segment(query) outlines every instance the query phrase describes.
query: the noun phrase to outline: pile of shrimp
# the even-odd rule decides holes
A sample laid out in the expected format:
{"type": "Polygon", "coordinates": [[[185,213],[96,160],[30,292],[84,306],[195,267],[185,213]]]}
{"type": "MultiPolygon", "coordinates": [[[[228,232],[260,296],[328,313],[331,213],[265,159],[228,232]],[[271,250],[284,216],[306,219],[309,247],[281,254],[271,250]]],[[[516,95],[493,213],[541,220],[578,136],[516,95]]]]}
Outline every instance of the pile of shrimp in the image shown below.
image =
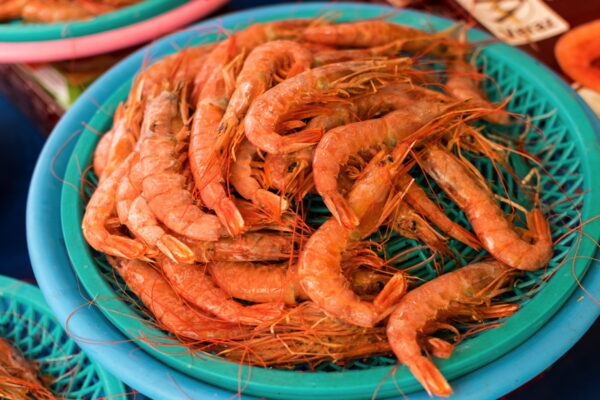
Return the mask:
{"type": "Polygon", "coordinates": [[[78,20],[83,20],[140,2],[142,0],[2,0],[0,3],[0,21],[15,19],[20,18],[27,22],[44,23],[48,23],[78,20]]]}
{"type": "Polygon", "coordinates": [[[18,349],[2,338],[0,338],[0,398],[15,400],[29,400],[33,399],[44,400],[64,400],[63,398],[56,397],[47,386],[49,386],[48,377],[42,376],[37,365],[33,362],[29,361],[25,357],[18,349]]]}
{"type": "Polygon", "coordinates": [[[549,224],[538,203],[527,213],[527,228],[516,228],[482,174],[461,154],[467,151],[507,168],[505,148],[486,135],[480,119],[496,125],[513,124],[515,117],[487,99],[480,85],[483,77],[469,60],[472,49],[464,40],[464,28],[432,33],[378,20],[334,24],[324,20],[288,20],[254,25],[217,43],[182,50],[144,69],[134,82],[129,97],[117,108],[112,128],[101,137],[94,154],[93,169],[100,180],[87,205],[82,225],[85,240],[95,249],[105,254],[137,302],[154,317],[156,324],[196,350],[205,350],[230,360],[253,365],[289,367],[302,363],[342,362],[391,352],[405,364],[429,393],[447,397],[453,391],[430,357],[449,357],[460,335],[455,323],[511,316],[518,307],[495,299],[509,290],[518,272],[546,267],[553,254],[549,224]],[[438,255],[453,257],[447,241],[450,237],[474,249],[485,249],[488,255],[418,286],[407,270],[394,269],[383,249],[391,234],[418,240],[438,255]],[[461,209],[471,226],[461,226],[449,217],[421,183],[427,177],[461,209]],[[318,223],[307,219],[310,204],[320,197],[329,211],[318,223]],[[454,339],[433,336],[440,329],[456,333],[454,339]]]}

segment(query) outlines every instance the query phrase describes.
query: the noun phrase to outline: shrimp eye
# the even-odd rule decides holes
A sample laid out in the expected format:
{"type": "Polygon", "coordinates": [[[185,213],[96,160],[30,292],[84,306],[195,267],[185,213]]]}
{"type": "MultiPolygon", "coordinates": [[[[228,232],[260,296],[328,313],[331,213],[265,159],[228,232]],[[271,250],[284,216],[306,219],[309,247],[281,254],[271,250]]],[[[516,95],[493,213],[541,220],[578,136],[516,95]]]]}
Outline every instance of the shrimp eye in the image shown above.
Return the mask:
{"type": "Polygon", "coordinates": [[[410,222],[409,229],[410,231],[415,232],[417,228],[417,224],[416,221],[412,220],[410,222]]]}
{"type": "Polygon", "coordinates": [[[470,144],[474,144],[475,142],[475,140],[473,136],[471,135],[467,135],[464,137],[466,142],[470,144]]]}
{"type": "Polygon", "coordinates": [[[297,166],[298,166],[298,162],[294,161],[295,162],[290,163],[287,168],[287,172],[291,173],[291,171],[292,173],[297,166]]]}

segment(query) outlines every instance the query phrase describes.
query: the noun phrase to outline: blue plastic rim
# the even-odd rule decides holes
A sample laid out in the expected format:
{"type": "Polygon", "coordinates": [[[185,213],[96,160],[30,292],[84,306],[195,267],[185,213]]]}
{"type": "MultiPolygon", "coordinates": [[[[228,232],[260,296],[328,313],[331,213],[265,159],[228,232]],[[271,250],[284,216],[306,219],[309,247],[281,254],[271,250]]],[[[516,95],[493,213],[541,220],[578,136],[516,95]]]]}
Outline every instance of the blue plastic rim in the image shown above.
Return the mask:
{"type": "MultiPolygon", "coordinates": [[[[56,233],[57,216],[53,215],[58,204],[55,191],[59,183],[54,181],[50,173],[51,167],[60,173],[64,168],[66,156],[73,147],[69,145],[59,153],[59,146],[81,127],[81,120],[89,120],[100,104],[106,100],[114,87],[119,85],[138,68],[145,53],[138,52],[92,86],[85,97],[77,102],[71,112],[57,127],[41,157],[36,170],[30,194],[28,209],[28,234],[32,258],[37,277],[44,277],[43,284],[44,290],[54,308],[62,319],[66,318],[66,310],[72,310],[82,303],[73,274],[68,264],[60,238],[56,233]],[[66,296],[59,296],[55,290],[67,290],[66,296]],[[49,203],[40,199],[42,195],[49,198],[49,203]],[[57,155],[56,164],[50,161],[57,155]],[[77,110],[77,119],[71,116],[77,110]],[[52,266],[51,273],[47,270],[52,266]],[[63,265],[57,270],[57,266],[63,265]]],[[[144,379],[138,379],[139,375],[131,372],[140,368],[140,362],[127,362],[127,349],[131,350],[136,347],[122,344],[114,344],[101,351],[92,347],[87,346],[90,351],[107,362],[111,359],[104,352],[117,356],[124,362],[110,364],[111,369],[119,370],[124,378],[137,387],[145,387],[155,398],[172,398],[167,394],[177,389],[170,377],[177,376],[177,384],[185,386],[186,394],[196,393],[201,398],[214,393],[227,398],[227,393],[198,383],[161,366],[149,357],[140,355],[151,368],[144,368],[145,374],[160,381],[164,385],[148,387],[144,379]]],[[[124,339],[93,310],[86,310],[72,320],[72,329],[85,334],[80,336],[111,340],[124,339]],[[91,328],[83,322],[98,324],[100,320],[104,330],[100,331],[91,328]]],[[[513,387],[514,382],[503,382],[500,378],[487,383],[490,393],[501,394],[513,387]]],[[[345,5],[341,4],[331,8],[343,7],[358,14],[366,10],[382,13],[390,9],[372,6],[345,5]]],[[[478,384],[467,377],[456,382],[455,387],[460,398],[460,388],[464,386],[463,394],[476,393],[473,384],[478,384]]],[[[223,23],[239,24],[251,18],[252,13],[243,13],[224,18],[223,23]]],[[[298,6],[266,8],[270,13],[293,13],[298,6]]],[[[173,40],[172,37],[155,45],[153,49],[168,50],[173,40]]],[[[303,11],[324,11],[328,7],[321,4],[301,7],[303,11]]],[[[482,376],[478,371],[469,375],[481,380],[482,376]]],[[[515,372],[508,368],[504,368],[504,373],[515,372]]],[[[491,375],[498,371],[491,367],[491,375]]],[[[541,369],[539,362],[534,368],[541,369]]],[[[532,374],[530,370],[521,375],[532,374]]],[[[567,87],[560,82],[563,90],[567,87]]]]}
{"type": "Polygon", "coordinates": [[[51,388],[57,394],[66,398],[92,400],[109,397],[123,400],[128,399],[123,384],[107,373],[97,364],[90,360],[60,326],[45,303],[40,291],[34,286],[0,275],[0,336],[19,348],[27,359],[38,362],[42,373],[56,379],[51,388]]]}

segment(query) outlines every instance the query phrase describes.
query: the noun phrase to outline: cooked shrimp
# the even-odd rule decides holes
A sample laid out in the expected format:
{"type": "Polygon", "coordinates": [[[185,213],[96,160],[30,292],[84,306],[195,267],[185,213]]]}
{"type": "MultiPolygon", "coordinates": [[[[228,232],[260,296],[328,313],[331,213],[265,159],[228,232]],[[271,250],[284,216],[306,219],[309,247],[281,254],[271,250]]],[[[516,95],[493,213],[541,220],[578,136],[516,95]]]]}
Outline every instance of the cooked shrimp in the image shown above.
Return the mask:
{"type": "Polygon", "coordinates": [[[386,146],[391,147],[448,110],[451,105],[451,100],[439,93],[418,87],[405,86],[404,90],[397,90],[390,104],[397,110],[388,113],[381,117],[344,125],[328,131],[317,145],[313,161],[313,170],[315,186],[330,211],[338,221],[347,227],[355,227],[359,221],[348,205],[348,201],[339,192],[337,179],[342,166],[354,155],[377,146],[386,146]]]}
{"type": "Polygon", "coordinates": [[[438,277],[409,292],[401,298],[397,306],[391,315],[387,325],[387,336],[394,352],[400,362],[408,366],[412,373],[430,395],[445,396],[452,394],[452,388],[430,359],[422,355],[421,343],[430,335],[439,329],[440,325],[453,317],[468,315],[475,319],[484,319],[486,308],[494,311],[494,317],[510,315],[519,307],[515,305],[507,305],[500,308],[489,305],[489,301],[500,292],[501,288],[506,285],[510,273],[507,267],[496,261],[489,261],[469,265],[438,277]]]}
{"type": "Polygon", "coordinates": [[[115,268],[128,286],[151,312],[162,327],[179,337],[183,337],[200,341],[215,338],[234,338],[248,333],[237,325],[219,321],[214,317],[193,308],[182,300],[178,294],[173,290],[166,279],[148,264],[138,260],[120,260],[115,268]]]}
{"type": "Polygon", "coordinates": [[[240,195],[266,210],[268,214],[277,217],[288,208],[288,202],[282,197],[262,188],[257,179],[253,176],[252,165],[252,159],[257,152],[256,148],[248,141],[244,140],[238,149],[236,155],[236,160],[230,165],[230,182],[240,195]]]}
{"type": "Polygon", "coordinates": [[[229,68],[223,70],[217,70],[207,81],[200,94],[194,115],[190,138],[189,153],[189,160],[195,184],[205,206],[214,210],[221,223],[231,235],[241,234],[245,229],[244,220],[235,204],[228,194],[225,187],[224,165],[226,158],[217,151],[218,127],[226,107],[233,88],[227,84],[227,75],[235,75],[229,68]]]}
{"type": "MultiPolygon", "coordinates": [[[[14,400],[27,400],[31,399],[44,400],[58,400],[44,384],[43,380],[40,375],[38,365],[34,362],[27,360],[18,347],[14,347],[8,342],[0,337],[0,398],[14,400]]],[[[36,321],[28,321],[32,324],[36,321]]]]}
{"type": "Polygon", "coordinates": [[[552,241],[549,224],[539,209],[535,209],[527,214],[528,233],[520,236],[497,203],[491,190],[465,166],[461,160],[438,145],[428,146],[420,159],[424,169],[465,213],[475,232],[481,241],[484,248],[491,253],[494,258],[514,268],[525,270],[535,270],[546,266],[552,257],[552,241]]]}
{"type": "Polygon", "coordinates": [[[447,32],[435,33],[429,33],[410,27],[378,20],[373,20],[320,26],[307,27],[302,33],[303,39],[311,42],[340,47],[348,47],[369,48],[377,46],[383,46],[398,41],[402,51],[419,55],[429,55],[444,58],[450,57],[462,49],[464,45],[452,39],[447,32]]]}
{"type": "MultiPolygon", "coordinates": [[[[278,302],[282,301],[289,305],[296,305],[298,300],[305,300],[309,299],[299,282],[297,276],[289,266],[288,262],[277,264],[269,264],[245,262],[217,262],[208,264],[208,268],[217,285],[231,296],[238,299],[260,303],[278,302]]],[[[351,285],[352,290],[361,297],[370,296],[380,292],[392,276],[368,269],[362,268],[356,268],[348,272],[344,269],[344,273],[351,285]]]]}
{"type": "Polygon", "coordinates": [[[183,173],[181,164],[177,158],[181,150],[178,146],[178,137],[187,137],[187,128],[182,125],[182,120],[178,108],[178,97],[170,92],[164,92],[148,104],[144,117],[144,130],[140,149],[143,174],[143,195],[155,216],[170,229],[177,233],[195,240],[217,240],[225,234],[217,217],[203,212],[193,201],[192,195],[186,187],[186,179],[183,173]]]}
{"type": "Polygon", "coordinates": [[[114,130],[111,130],[107,132],[101,137],[95,150],[92,164],[95,174],[99,177],[101,177],[108,160],[108,155],[112,139],[114,136],[114,130]]]}
{"type": "Polygon", "coordinates": [[[273,87],[255,100],[248,111],[244,124],[246,136],[256,147],[269,153],[281,154],[299,150],[312,145],[320,139],[320,133],[313,130],[306,130],[282,136],[276,130],[276,126],[282,116],[299,107],[312,102],[317,102],[325,96],[329,96],[355,90],[368,90],[386,80],[400,80],[408,70],[409,60],[401,58],[383,61],[373,60],[361,61],[332,64],[306,71],[273,87]]]}
{"type": "Polygon", "coordinates": [[[204,242],[185,240],[183,241],[194,251],[196,262],[207,263],[214,261],[233,261],[237,262],[254,261],[275,261],[289,258],[293,254],[294,248],[294,244],[291,235],[260,232],[249,232],[237,238],[232,238],[224,239],[212,242],[204,242]]]}
{"type": "Polygon", "coordinates": [[[411,206],[416,211],[431,222],[435,226],[449,236],[463,243],[476,250],[481,249],[481,243],[472,233],[450,219],[436,203],[432,201],[429,197],[416,183],[412,182],[412,178],[408,174],[403,174],[399,177],[398,186],[405,191],[403,200],[411,206]]]}
{"type": "Polygon", "coordinates": [[[309,68],[312,60],[312,55],[306,48],[295,42],[287,40],[277,40],[262,44],[254,49],[247,58],[237,78],[235,90],[231,96],[224,115],[219,126],[219,148],[232,150],[240,141],[240,137],[234,137],[235,130],[243,134],[243,130],[237,130],[237,126],[243,119],[250,105],[259,96],[272,86],[274,81],[280,76],[288,79],[309,68]]]}
{"type": "Polygon", "coordinates": [[[214,71],[223,68],[233,60],[238,54],[248,54],[256,47],[266,42],[284,39],[291,39],[298,36],[301,29],[306,27],[315,21],[306,19],[278,21],[261,24],[255,24],[246,29],[236,33],[230,36],[225,40],[217,44],[204,64],[198,71],[194,83],[194,99],[197,100],[204,86],[214,71]]]}
{"type": "Polygon", "coordinates": [[[28,0],[4,0],[0,6],[0,20],[16,19],[21,17],[24,6],[27,4],[28,0]]]}
{"type": "Polygon", "coordinates": [[[441,235],[420,215],[409,205],[405,202],[401,201],[391,216],[390,227],[401,235],[405,237],[421,241],[427,245],[433,250],[443,253],[451,253],[446,243],[446,239],[441,235]]]}
{"type": "Polygon", "coordinates": [[[362,301],[359,296],[350,289],[347,280],[341,271],[342,254],[349,246],[352,241],[361,239],[374,231],[387,216],[382,215],[392,188],[394,176],[398,173],[400,166],[410,147],[405,145],[400,145],[391,156],[384,151],[380,152],[367,166],[355,183],[348,195],[349,205],[361,223],[357,229],[350,229],[342,225],[333,217],[328,220],[309,238],[300,256],[298,264],[298,274],[301,286],[310,298],[330,315],[356,325],[369,327],[387,316],[391,308],[406,289],[406,283],[401,273],[394,276],[372,302],[362,301]]]}
{"type": "MultiPolygon", "coordinates": [[[[472,106],[490,110],[497,108],[498,106],[493,104],[487,99],[485,94],[475,77],[477,73],[476,67],[461,59],[450,62],[448,67],[450,76],[445,86],[447,92],[459,100],[469,101],[472,106]]],[[[508,124],[510,121],[508,114],[500,112],[494,112],[492,113],[486,113],[481,117],[490,122],[498,124],[508,124]]]]}
{"type": "Polygon", "coordinates": [[[160,262],[161,267],[176,293],[195,306],[228,322],[255,325],[265,321],[272,320],[281,316],[283,312],[283,307],[281,303],[269,303],[251,306],[244,306],[231,298],[228,294],[217,286],[206,272],[206,265],[194,265],[178,263],[164,257],[160,262]]]}
{"type": "Polygon", "coordinates": [[[28,21],[49,23],[73,20],[80,20],[89,18],[93,16],[87,9],[77,2],[69,0],[28,0],[22,10],[22,18],[28,21]]]}
{"type": "Polygon", "coordinates": [[[89,244],[96,250],[112,255],[129,259],[138,258],[143,257],[146,251],[146,246],[139,241],[123,236],[111,233],[107,228],[107,221],[115,212],[115,197],[118,185],[123,176],[127,173],[134,159],[133,155],[129,155],[126,159],[108,178],[101,182],[93,194],[86,208],[82,223],[82,228],[84,236],[89,244]]]}

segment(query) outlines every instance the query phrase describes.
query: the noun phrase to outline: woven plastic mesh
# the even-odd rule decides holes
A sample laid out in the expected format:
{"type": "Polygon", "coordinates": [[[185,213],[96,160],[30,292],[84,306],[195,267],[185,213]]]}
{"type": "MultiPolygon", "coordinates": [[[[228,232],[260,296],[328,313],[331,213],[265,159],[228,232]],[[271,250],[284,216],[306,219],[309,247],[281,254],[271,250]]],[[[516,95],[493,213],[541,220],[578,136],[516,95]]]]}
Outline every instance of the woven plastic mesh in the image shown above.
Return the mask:
{"type": "Polygon", "coordinates": [[[10,295],[9,291],[0,296],[0,337],[7,339],[21,350],[26,358],[38,362],[42,374],[54,378],[51,389],[55,394],[73,399],[96,399],[111,395],[105,391],[103,380],[99,377],[96,365],[92,364],[74,341],[70,339],[62,328],[48,312],[42,312],[31,304],[20,301],[10,295]]]}
{"type": "MultiPolygon", "coordinates": [[[[535,88],[513,73],[504,63],[480,55],[476,61],[478,68],[488,77],[483,84],[491,100],[495,101],[510,98],[506,109],[511,112],[527,116],[529,123],[515,124],[505,127],[481,122],[488,137],[498,138],[499,143],[515,149],[515,143],[520,143],[520,149],[535,157],[535,162],[515,153],[509,153],[508,163],[520,179],[530,176],[529,180],[523,185],[501,167],[478,154],[463,152],[464,156],[476,166],[496,194],[530,210],[532,197],[539,189],[541,205],[545,215],[550,221],[553,240],[557,239],[581,222],[578,215],[582,205],[583,178],[579,171],[581,166],[575,145],[570,139],[568,130],[554,109],[535,88]]],[[[487,254],[483,250],[478,252],[455,240],[449,240],[448,245],[456,257],[442,260],[438,257],[431,259],[431,253],[428,249],[410,250],[423,244],[394,233],[385,245],[388,258],[405,251],[407,256],[394,261],[393,266],[402,269],[420,265],[409,272],[424,282],[439,276],[436,267],[448,272],[468,263],[475,258],[487,254]]],[[[554,248],[554,256],[546,269],[523,273],[509,292],[503,295],[502,301],[517,302],[523,305],[544,285],[545,279],[561,262],[571,249],[576,233],[572,233],[561,240],[554,248]]],[[[470,226],[463,213],[436,185],[431,179],[425,180],[423,173],[415,167],[411,172],[418,184],[434,198],[452,220],[469,229],[470,226]]],[[[338,371],[342,369],[367,369],[375,366],[392,365],[396,363],[395,357],[385,355],[358,360],[340,366],[332,363],[324,363],[317,367],[319,371],[338,371]]],[[[330,215],[318,196],[313,196],[306,199],[307,223],[317,226],[330,215]]],[[[116,276],[102,255],[98,254],[96,260],[104,276],[118,292],[126,286],[116,276]]],[[[507,202],[500,201],[501,206],[517,226],[525,227],[525,215],[507,202]]],[[[130,308],[139,316],[150,319],[131,303],[130,308]]],[[[91,170],[86,176],[87,181],[95,183],[97,179],[91,170]]],[[[129,291],[127,297],[136,298],[129,291]]],[[[302,370],[307,367],[300,365],[297,369],[302,370]]],[[[87,195],[92,195],[89,187],[87,195]]]]}

